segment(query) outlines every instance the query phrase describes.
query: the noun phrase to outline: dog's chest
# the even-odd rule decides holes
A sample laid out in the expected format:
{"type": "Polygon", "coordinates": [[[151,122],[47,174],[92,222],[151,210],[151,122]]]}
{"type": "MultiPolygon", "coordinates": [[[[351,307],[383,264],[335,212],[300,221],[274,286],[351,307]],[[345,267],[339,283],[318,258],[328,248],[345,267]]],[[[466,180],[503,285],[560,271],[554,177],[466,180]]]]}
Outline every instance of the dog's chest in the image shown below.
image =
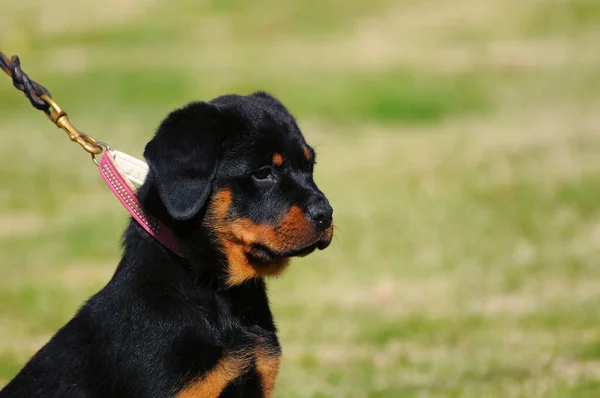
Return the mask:
{"type": "Polygon", "coordinates": [[[255,340],[255,345],[242,348],[226,350],[225,354],[219,359],[215,366],[201,376],[193,380],[178,394],[176,398],[222,397],[237,396],[272,397],[279,368],[280,356],[279,348],[261,337],[253,336],[255,340]]]}
{"type": "Polygon", "coordinates": [[[254,363],[256,371],[260,379],[262,388],[263,396],[266,397],[270,397],[273,393],[280,363],[280,353],[279,349],[275,350],[272,346],[259,345],[254,351],[254,363]]]}

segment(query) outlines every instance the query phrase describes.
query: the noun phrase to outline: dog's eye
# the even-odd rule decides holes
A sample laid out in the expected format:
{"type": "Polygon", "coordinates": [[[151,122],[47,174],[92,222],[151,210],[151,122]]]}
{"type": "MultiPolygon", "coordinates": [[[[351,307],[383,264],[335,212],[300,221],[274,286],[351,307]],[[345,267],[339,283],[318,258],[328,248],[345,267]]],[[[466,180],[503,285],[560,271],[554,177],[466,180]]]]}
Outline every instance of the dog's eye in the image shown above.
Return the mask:
{"type": "Polygon", "coordinates": [[[272,168],[268,166],[260,168],[253,173],[253,177],[258,180],[261,180],[274,179],[273,173],[272,172],[272,168]]]}

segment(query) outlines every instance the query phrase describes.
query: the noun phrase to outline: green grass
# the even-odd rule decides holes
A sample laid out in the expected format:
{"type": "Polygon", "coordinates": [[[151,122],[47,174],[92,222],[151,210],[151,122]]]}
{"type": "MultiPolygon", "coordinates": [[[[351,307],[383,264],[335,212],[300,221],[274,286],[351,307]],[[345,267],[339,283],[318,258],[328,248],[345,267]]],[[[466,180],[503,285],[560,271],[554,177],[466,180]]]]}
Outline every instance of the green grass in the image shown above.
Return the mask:
{"type": "Polygon", "coordinates": [[[592,27],[600,22],[600,4],[592,0],[557,0],[550,2],[543,2],[532,8],[533,18],[528,30],[532,33],[537,34],[549,34],[558,32],[579,33],[585,33],[592,27]]]}
{"type": "MultiPolygon", "coordinates": [[[[168,4],[152,0],[94,3],[61,0],[46,4],[28,1],[3,5],[0,22],[4,28],[0,50],[19,54],[29,75],[49,88],[77,127],[137,157],[165,114],[188,101],[267,88],[281,98],[297,116],[306,136],[319,152],[316,179],[334,204],[337,230],[330,249],[296,261],[287,273],[270,284],[271,300],[280,331],[284,353],[276,397],[597,397],[600,393],[600,262],[600,156],[599,79],[600,7],[592,0],[542,0],[528,4],[514,0],[416,1],[340,1],[180,2],[168,4]],[[60,19],[62,9],[72,9],[70,19],[60,19]]],[[[107,283],[120,257],[119,241],[127,215],[103,185],[90,159],[4,79],[0,80],[0,385],[10,379],[48,338],[71,317],[83,301],[107,283]]]]}

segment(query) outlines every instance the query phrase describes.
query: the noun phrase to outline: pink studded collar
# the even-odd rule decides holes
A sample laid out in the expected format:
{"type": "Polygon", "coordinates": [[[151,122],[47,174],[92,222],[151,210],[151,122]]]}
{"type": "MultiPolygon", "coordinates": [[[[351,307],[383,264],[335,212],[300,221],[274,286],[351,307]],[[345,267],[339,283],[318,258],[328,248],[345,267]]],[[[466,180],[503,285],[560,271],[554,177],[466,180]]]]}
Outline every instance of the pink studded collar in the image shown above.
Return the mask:
{"type": "MultiPolygon", "coordinates": [[[[137,180],[131,177],[133,172],[124,173],[118,163],[122,164],[124,163],[115,161],[129,156],[107,148],[104,152],[99,165],[99,169],[101,176],[113,193],[125,208],[131,215],[149,234],[166,247],[177,254],[183,257],[179,243],[171,230],[159,220],[154,218],[143,210],[135,193],[136,190],[130,181],[131,180],[141,184],[145,176],[143,172],[138,173],[137,180]]],[[[130,158],[134,161],[140,162],[138,159],[130,158]]]]}

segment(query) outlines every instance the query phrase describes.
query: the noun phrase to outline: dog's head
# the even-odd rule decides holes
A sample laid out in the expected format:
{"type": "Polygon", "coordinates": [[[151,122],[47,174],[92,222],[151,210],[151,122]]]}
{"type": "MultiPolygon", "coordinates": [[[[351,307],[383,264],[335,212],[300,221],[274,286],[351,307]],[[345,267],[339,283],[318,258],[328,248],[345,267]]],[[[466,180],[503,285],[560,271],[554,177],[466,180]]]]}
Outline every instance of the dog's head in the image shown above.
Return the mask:
{"type": "Polygon", "coordinates": [[[290,257],[306,255],[317,249],[325,249],[330,243],[333,235],[332,208],[313,180],[315,153],[305,140],[293,117],[279,101],[268,94],[260,92],[248,96],[230,95],[219,97],[210,102],[195,102],[173,112],[162,122],[155,136],[147,145],[144,154],[150,167],[150,179],[169,217],[178,222],[199,218],[199,223],[205,228],[227,261],[227,285],[234,286],[253,278],[279,274],[285,267],[290,257]]]}

